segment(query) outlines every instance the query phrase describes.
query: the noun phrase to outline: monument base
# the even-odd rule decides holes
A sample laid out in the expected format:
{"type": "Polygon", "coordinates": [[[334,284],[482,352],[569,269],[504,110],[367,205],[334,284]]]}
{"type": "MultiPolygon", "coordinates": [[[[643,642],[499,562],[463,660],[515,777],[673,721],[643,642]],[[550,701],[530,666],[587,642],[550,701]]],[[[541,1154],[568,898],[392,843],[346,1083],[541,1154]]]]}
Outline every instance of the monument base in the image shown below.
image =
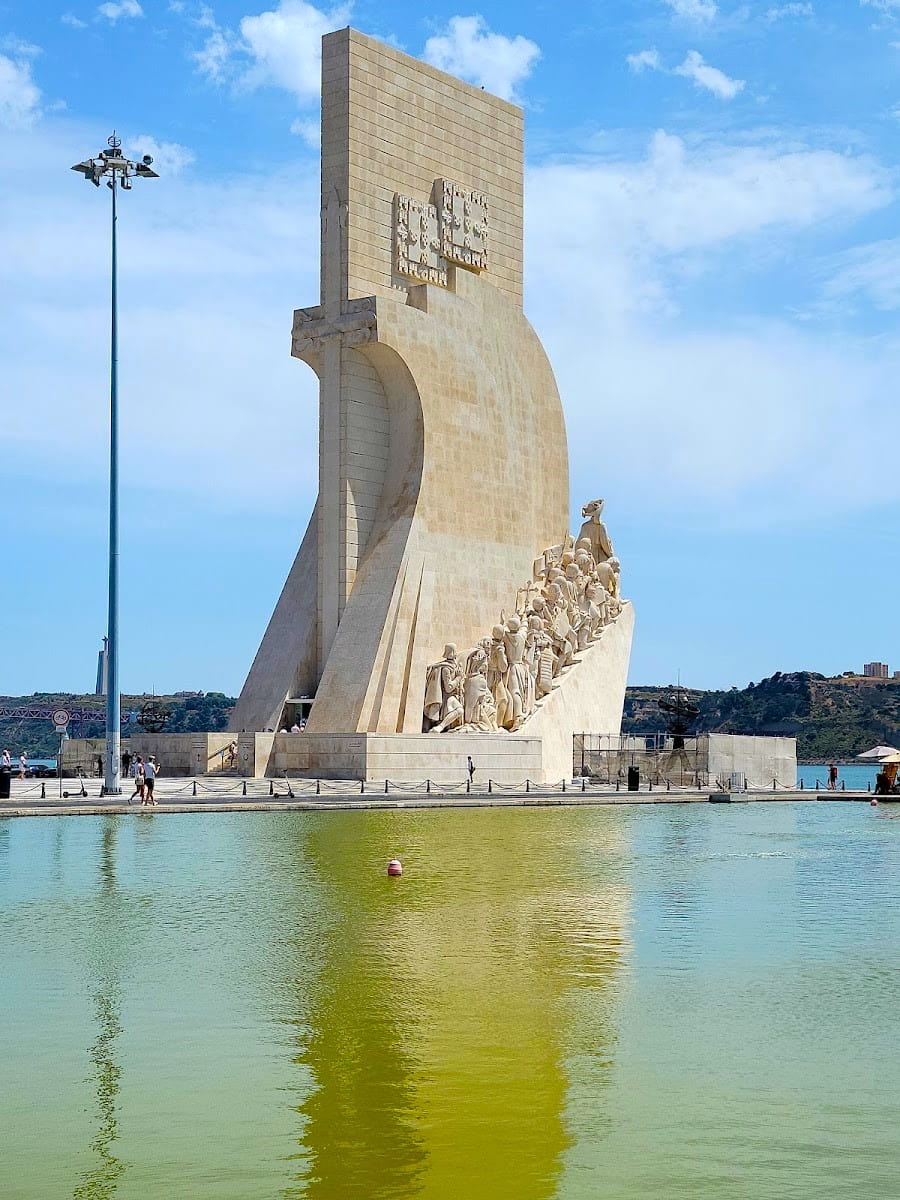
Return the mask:
{"type": "Polygon", "coordinates": [[[425,784],[426,780],[445,785],[463,784],[467,777],[467,760],[470,755],[476,768],[475,784],[486,786],[488,779],[502,785],[546,782],[541,739],[513,734],[462,734],[458,735],[402,734],[365,734],[308,735],[304,734],[245,734],[238,740],[243,773],[279,777],[284,771],[291,777],[425,784]],[[245,742],[253,741],[254,767],[249,771],[251,759],[243,754],[245,742]]]}

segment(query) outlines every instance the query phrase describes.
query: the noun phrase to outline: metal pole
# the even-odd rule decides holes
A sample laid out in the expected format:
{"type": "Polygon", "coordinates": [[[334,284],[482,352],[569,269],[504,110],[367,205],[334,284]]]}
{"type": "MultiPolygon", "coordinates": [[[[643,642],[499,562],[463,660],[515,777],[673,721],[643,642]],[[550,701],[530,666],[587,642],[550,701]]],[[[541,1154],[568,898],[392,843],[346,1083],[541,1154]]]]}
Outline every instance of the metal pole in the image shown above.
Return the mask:
{"type": "Polygon", "coordinates": [[[108,622],[106,737],[106,772],[104,794],[120,795],[119,777],[120,769],[120,704],[118,658],[118,393],[117,294],[117,210],[116,205],[117,177],[114,170],[109,184],[112,195],[111,250],[111,352],[110,375],[110,461],[109,528],[108,622]]]}

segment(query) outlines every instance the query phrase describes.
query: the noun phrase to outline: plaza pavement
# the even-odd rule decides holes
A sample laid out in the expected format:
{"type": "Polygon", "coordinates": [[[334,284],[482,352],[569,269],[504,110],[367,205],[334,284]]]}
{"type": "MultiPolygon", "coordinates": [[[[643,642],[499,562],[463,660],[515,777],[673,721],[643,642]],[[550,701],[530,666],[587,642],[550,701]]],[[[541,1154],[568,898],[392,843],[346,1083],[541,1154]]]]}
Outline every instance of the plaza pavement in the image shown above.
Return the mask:
{"type": "MultiPolygon", "coordinates": [[[[219,811],[334,810],[467,807],[562,806],[664,803],[709,803],[714,795],[722,800],[726,795],[687,789],[645,789],[636,793],[614,789],[573,780],[551,786],[505,786],[476,780],[468,792],[465,780],[453,785],[405,785],[379,782],[291,779],[245,779],[229,777],[159,778],[156,785],[156,808],[141,808],[137,799],[129,803],[132,787],[127,788],[121,797],[100,797],[100,780],[85,780],[86,797],[80,796],[78,780],[63,779],[62,789],[69,797],[60,797],[59,780],[12,780],[10,800],[0,801],[0,816],[131,814],[219,811]]],[[[868,801],[871,797],[867,792],[822,792],[785,789],[778,791],[750,791],[729,795],[730,802],[868,801]]]]}

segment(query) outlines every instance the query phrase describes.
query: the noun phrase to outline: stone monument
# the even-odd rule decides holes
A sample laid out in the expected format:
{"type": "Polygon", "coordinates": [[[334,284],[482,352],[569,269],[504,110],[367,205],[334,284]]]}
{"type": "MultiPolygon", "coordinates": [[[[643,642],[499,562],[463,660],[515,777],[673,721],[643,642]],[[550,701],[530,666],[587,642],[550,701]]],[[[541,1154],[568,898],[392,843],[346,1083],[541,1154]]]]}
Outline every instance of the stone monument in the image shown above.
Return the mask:
{"type": "Polygon", "coordinates": [[[461,778],[469,752],[485,776],[558,780],[571,772],[573,732],[619,732],[633,620],[631,606],[618,595],[618,566],[596,500],[585,506],[581,535],[569,537],[568,457],[563,412],[550,363],[522,311],[523,123],[520,109],[349,28],[322,39],[321,303],[294,313],[292,354],[313,368],[320,380],[319,493],[310,523],[235,709],[231,729],[245,732],[290,729],[303,697],[313,698],[303,733],[292,735],[287,764],[311,775],[408,780],[461,778]]]}

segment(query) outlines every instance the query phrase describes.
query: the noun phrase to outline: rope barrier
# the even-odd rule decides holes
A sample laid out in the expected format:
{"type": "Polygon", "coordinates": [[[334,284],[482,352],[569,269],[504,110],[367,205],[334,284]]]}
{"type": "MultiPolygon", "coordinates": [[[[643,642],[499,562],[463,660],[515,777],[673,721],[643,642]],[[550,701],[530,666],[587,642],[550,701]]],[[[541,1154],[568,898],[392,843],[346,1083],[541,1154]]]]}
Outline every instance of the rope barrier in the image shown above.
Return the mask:
{"type": "MultiPolygon", "coordinates": [[[[189,792],[195,797],[251,796],[261,798],[267,793],[271,799],[286,800],[305,795],[327,795],[346,796],[355,792],[363,796],[382,789],[366,780],[292,780],[284,770],[281,774],[287,789],[285,794],[275,788],[276,780],[223,779],[214,777],[207,782],[198,778],[189,779],[181,786],[166,790],[173,800],[189,792]]],[[[468,777],[453,783],[440,783],[429,778],[419,781],[401,782],[384,779],[383,794],[424,795],[525,795],[575,792],[600,794],[613,791],[613,781],[581,775],[542,785],[528,778],[515,783],[506,783],[489,778],[482,785],[468,777]]],[[[667,778],[649,776],[646,781],[648,794],[664,789],[667,794],[687,794],[706,789],[697,783],[678,784],[667,778]]],[[[778,793],[796,793],[808,790],[804,779],[796,783],[784,783],[774,776],[770,785],[756,789],[748,781],[743,790],[778,793]]],[[[22,798],[40,793],[40,799],[47,799],[46,781],[35,782],[17,793],[22,798]]],[[[623,789],[622,779],[616,778],[614,785],[615,794],[623,789]]],[[[88,797],[83,781],[79,779],[82,797],[88,797]]],[[[846,781],[842,781],[840,791],[847,793],[846,781]]],[[[871,780],[866,782],[866,792],[872,792],[871,780]]],[[[729,790],[724,780],[719,790],[729,790]]],[[[816,791],[822,787],[820,781],[816,780],[816,791]]]]}

